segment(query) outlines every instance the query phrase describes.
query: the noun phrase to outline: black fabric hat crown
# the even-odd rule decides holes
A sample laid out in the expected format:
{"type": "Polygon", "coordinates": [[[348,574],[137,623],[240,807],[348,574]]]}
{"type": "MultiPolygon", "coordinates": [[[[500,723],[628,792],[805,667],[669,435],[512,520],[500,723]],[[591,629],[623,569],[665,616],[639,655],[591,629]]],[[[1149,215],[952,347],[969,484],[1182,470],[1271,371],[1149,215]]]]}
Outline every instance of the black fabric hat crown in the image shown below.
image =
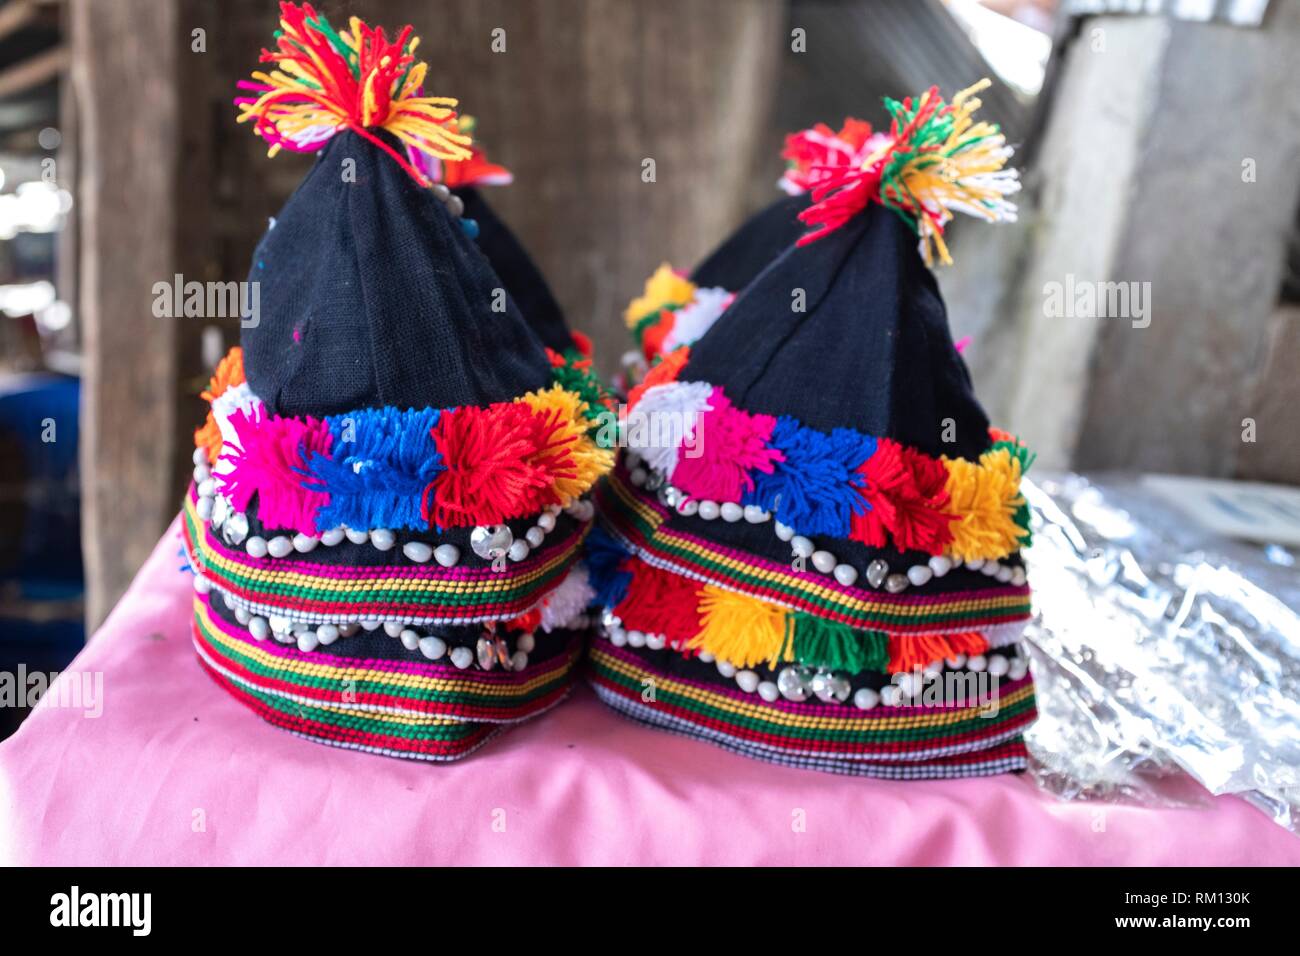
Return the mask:
{"type": "Polygon", "coordinates": [[[798,214],[809,205],[807,193],[781,198],[752,216],[698,265],[690,277],[697,286],[718,287],[734,291],[742,290],[774,259],[793,245],[807,229],[798,220],[798,214]]]}
{"type": "Polygon", "coordinates": [[[443,408],[508,401],[547,384],[550,367],[541,344],[509,297],[497,293],[505,285],[444,206],[372,143],[347,130],[334,137],[257,248],[249,280],[260,284],[260,311],[256,325],[244,328],[241,338],[248,384],[274,414],[322,416],[366,407],[443,408]]]}
{"type": "Polygon", "coordinates": [[[681,378],[720,385],[731,400],[749,412],[791,416],[820,431],[847,426],[869,435],[888,437],[927,453],[976,457],[988,446],[988,419],[975,397],[968,372],[951,339],[944,307],[935,279],[917,252],[915,236],[893,211],[874,204],[845,226],[811,246],[791,247],[752,284],[694,346],[681,378]],[[955,423],[956,444],[941,441],[947,419],[955,423]],[[801,295],[804,309],[795,308],[801,295]]]}
{"type": "Polygon", "coordinates": [[[463,201],[465,218],[473,220],[478,224],[477,244],[523,316],[545,346],[562,353],[576,346],[565,319],[563,312],[542,274],[521,242],[492,208],[477,188],[469,186],[453,190],[463,201]]]}

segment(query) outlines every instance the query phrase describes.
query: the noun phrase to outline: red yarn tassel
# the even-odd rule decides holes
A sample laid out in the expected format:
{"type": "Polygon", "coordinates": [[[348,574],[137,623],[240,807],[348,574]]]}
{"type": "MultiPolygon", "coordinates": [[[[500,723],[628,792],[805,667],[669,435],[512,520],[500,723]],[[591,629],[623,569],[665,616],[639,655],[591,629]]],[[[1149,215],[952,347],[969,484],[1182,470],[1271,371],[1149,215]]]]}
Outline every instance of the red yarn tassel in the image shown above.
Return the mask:
{"type": "Polygon", "coordinates": [[[651,566],[634,557],[626,562],[626,568],[633,574],[625,597],[614,609],[626,628],[664,635],[672,645],[683,644],[699,632],[702,624],[697,610],[701,583],[651,566]]]}

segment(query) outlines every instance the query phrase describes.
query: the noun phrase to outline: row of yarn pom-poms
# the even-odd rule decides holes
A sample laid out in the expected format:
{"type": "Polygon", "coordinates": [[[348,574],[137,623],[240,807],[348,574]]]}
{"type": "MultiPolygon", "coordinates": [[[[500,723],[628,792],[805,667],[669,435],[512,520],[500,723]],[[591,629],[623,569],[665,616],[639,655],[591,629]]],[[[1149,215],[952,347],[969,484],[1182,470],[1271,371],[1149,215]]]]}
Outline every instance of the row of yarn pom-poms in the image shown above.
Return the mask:
{"type": "Polygon", "coordinates": [[[740,667],[796,662],[805,666],[851,673],[870,671],[897,673],[922,669],[943,660],[985,654],[991,646],[987,635],[975,630],[927,634],[894,634],[858,628],[702,582],[655,567],[614,547],[602,549],[603,534],[598,531],[592,533],[585,558],[596,603],[612,615],[621,627],[663,635],[668,646],[688,656],[708,655],[740,667]]]}
{"type": "Polygon", "coordinates": [[[990,447],[975,461],[962,458],[935,458],[886,438],[877,438],[845,427],[826,433],[805,426],[793,418],[750,413],[732,404],[719,386],[671,379],[688,359],[689,348],[681,348],[662,361],[630,396],[624,441],[653,470],[690,498],[759,507],[799,534],[856,540],[870,547],[893,546],[966,561],[999,559],[1029,544],[1029,509],[1020,490],[1020,479],[1034,459],[1032,453],[1009,433],[992,430],[990,447]]]}
{"type": "Polygon", "coordinates": [[[255,496],[262,524],[312,535],[337,526],[418,530],[500,524],[506,520],[534,516],[550,506],[568,507],[612,467],[614,455],[602,424],[610,399],[584,359],[553,356],[552,385],[509,402],[445,409],[363,409],[322,418],[271,415],[245,381],[241,349],[235,348],[223,359],[203,397],[212,404],[206,423],[195,432],[196,445],[208,453],[215,493],[226,496],[236,511],[245,512],[255,496]]]}

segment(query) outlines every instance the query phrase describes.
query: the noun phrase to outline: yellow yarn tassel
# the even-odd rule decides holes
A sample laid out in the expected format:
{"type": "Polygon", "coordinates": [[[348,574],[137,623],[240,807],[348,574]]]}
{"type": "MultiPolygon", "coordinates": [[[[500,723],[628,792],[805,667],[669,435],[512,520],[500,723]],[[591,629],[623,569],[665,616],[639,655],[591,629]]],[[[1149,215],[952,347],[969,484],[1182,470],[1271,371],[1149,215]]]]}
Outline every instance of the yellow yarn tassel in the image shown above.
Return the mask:
{"type": "Polygon", "coordinates": [[[709,653],[738,667],[750,667],[763,663],[773,665],[780,660],[793,661],[791,634],[791,612],[775,604],[707,584],[701,589],[698,608],[702,629],[686,643],[688,648],[709,653]]]}
{"type": "Polygon", "coordinates": [[[953,538],[946,552],[959,560],[996,559],[1014,552],[1027,531],[1015,522],[1014,516],[1025,501],[1019,490],[1021,474],[1020,460],[1005,448],[985,452],[978,463],[963,459],[942,459],[949,473],[946,488],[949,497],[943,511],[958,518],[951,525],[953,538]]]}
{"type": "Polygon", "coordinates": [[[516,401],[527,403],[536,413],[557,419],[561,424],[553,437],[556,442],[568,442],[570,455],[575,467],[575,477],[562,477],[555,480],[554,489],[566,506],[590,488],[598,478],[612,469],[615,451],[598,447],[587,434],[588,420],[584,417],[589,405],[579,396],[556,384],[547,389],[531,392],[516,401]]]}
{"type": "Polygon", "coordinates": [[[688,279],[675,272],[669,263],[663,263],[645,283],[643,294],[630,303],[624,314],[625,323],[629,329],[635,328],[641,320],[650,315],[656,314],[666,306],[682,306],[692,301],[697,286],[688,279]]]}

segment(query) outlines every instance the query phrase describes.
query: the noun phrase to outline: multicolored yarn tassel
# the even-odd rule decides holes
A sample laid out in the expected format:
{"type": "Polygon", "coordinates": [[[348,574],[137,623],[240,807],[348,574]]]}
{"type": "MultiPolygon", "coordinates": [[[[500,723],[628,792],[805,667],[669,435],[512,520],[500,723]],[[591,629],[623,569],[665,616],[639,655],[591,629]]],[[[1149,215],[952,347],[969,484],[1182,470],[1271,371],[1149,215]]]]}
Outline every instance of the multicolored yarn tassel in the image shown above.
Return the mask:
{"type": "Polygon", "coordinates": [[[737,667],[774,666],[781,662],[797,662],[804,666],[854,673],[869,671],[895,673],[922,668],[960,654],[984,654],[991,646],[981,632],[902,634],[856,628],[821,615],[793,610],[785,606],[730,589],[711,585],[656,567],[625,552],[614,558],[617,546],[598,529],[589,537],[588,548],[594,539],[602,550],[601,565],[607,568],[617,566],[620,577],[617,600],[605,603],[628,629],[663,635],[671,647],[688,656],[706,652],[737,667]]]}
{"type": "MultiPolygon", "coordinates": [[[[995,124],[974,121],[972,117],[981,104],[976,94],[992,84],[986,79],[956,94],[950,103],[944,102],[935,86],[916,99],[884,100],[893,121],[888,135],[867,158],[841,166],[818,166],[808,171],[814,205],[800,214],[800,220],[815,228],[797,241],[802,247],[843,226],[873,200],[895,210],[917,232],[925,262],[932,265],[935,253],[944,264],[952,264],[943,236],[944,228],[957,211],[992,222],[1014,221],[1016,208],[1006,197],[1020,189],[1017,170],[1004,168],[1013,151],[995,124]]],[[[842,161],[844,152],[827,155],[828,161],[842,161]]]]}
{"type": "Polygon", "coordinates": [[[353,16],[347,33],[339,33],[309,4],[282,3],[276,51],[263,50],[259,61],[277,65],[271,72],[253,72],[253,81],[239,84],[258,95],[237,99],[241,122],[253,119],[256,132],[270,144],[270,156],[282,149],[314,153],[341,130],[349,129],[387,153],[420,185],[429,185],[428,178],[375,132],[386,132],[407,147],[436,160],[471,160],[470,137],[455,126],[457,99],[422,95],[428,64],[415,60],[414,51],[419,42],[408,24],[391,42],[382,28],[374,28],[353,16]]]}
{"type": "Polygon", "coordinates": [[[693,499],[758,506],[800,534],[853,539],[876,549],[891,543],[900,550],[950,556],[959,561],[1002,559],[1028,543],[1029,511],[1019,484],[1034,455],[1012,436],[1000,431],[978,461],[933,457],[889,439],[842,428],[824,434],[787,416],[777,419],[736,407],[721,388],[706,382],[676,380],[690,353],[685,347],[666,356],[628,396],[632,415],[622,437],[646,465],[693,499]],[[635,427],[640,418],[693,423],[672,436],[659,435],[656,429],[635,427]]]}

